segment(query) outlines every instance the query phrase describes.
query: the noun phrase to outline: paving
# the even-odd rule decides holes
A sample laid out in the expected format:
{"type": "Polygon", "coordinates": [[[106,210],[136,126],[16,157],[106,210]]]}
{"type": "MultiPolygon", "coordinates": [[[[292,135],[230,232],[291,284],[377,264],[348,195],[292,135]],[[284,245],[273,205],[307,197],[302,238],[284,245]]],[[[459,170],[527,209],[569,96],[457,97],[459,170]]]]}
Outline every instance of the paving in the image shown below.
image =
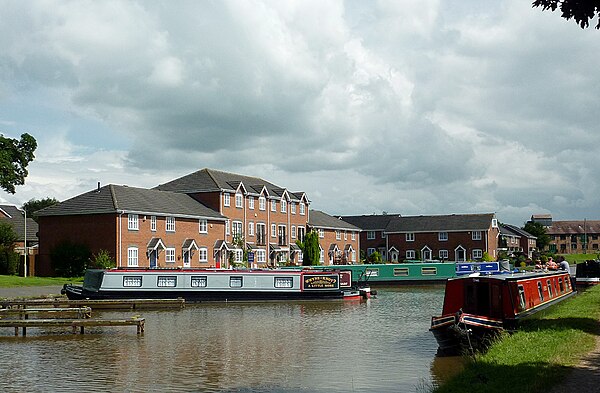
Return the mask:
{"type": "Polygon", "coordinates": [[[29,297],[40,296],[38,297],[56,296],[60,295],[61,290],[63,286],[57,285],[50,286],[26,286],[22,287],[0,288],[0,298],[8,298],[29,297]]]}

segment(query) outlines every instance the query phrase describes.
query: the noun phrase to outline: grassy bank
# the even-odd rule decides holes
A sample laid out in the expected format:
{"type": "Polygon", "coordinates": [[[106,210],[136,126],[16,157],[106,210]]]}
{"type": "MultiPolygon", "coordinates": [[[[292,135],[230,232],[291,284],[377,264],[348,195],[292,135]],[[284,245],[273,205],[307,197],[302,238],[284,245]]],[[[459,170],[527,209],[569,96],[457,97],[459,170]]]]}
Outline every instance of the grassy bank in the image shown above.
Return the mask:
{"type": "Polygon", "coordinates": [[[593,260],[598,258],[598,254],[555,254],[558,256],[563,256],[569,263],[574,264],[584,262],[587,260],[593,260]]]}
{"type": "Polygon", "coordinates": [[[492,346],[485,354],[477,355],[467,364],[465,370],[434,391],[438,393],[459,392],[500,392],[504,393],[545,392],[554,385],[560,382],[572,366],[576,364],[582,356],[594,349],[596,337],[600,332],[600,286],[583,292],[549,309],[539,313],[523,323],[519,331],[511,335],[507,334],[492,346]]]}
{"type": "Polygon", "coordinates": [[[71,278],[49,277],[24,277],[14,276],[0,275],[0,287],[11,287],[34,286],[62,285],[66,283],[74,283],[81,282],[84,280],[81,278],[71,278]]]}

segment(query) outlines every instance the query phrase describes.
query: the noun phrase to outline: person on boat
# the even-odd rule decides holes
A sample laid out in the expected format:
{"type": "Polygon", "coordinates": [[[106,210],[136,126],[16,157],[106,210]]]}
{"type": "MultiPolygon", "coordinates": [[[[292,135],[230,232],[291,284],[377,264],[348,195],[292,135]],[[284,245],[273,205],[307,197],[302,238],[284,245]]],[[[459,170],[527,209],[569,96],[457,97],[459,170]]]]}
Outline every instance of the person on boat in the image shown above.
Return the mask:
{"type": "Polygon", "coordinates": [[[546,268],[549,270],[558,270],[559,266],[556,262],[553,261],[552,257],[550,257],[546,265],[546,268]]]}
{"type": "Polygon", "coordinates": [[[559,267],[560,269],[565,271],[570,274],[570,268],[569,264],[563,256],[560,256],[559,259],[559,267]]]}

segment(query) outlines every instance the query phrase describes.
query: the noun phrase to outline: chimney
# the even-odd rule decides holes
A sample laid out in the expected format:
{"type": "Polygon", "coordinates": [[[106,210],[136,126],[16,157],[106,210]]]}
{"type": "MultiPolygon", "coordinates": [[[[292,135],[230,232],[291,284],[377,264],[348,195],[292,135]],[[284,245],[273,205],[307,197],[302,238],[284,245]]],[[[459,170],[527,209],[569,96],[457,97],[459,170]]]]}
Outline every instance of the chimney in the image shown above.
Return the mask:
{"type": "Polygon", "coordinates": [[[97,186],[97,192],[100,192],[101,185],[100,181],[98,181],[97,186]]]}

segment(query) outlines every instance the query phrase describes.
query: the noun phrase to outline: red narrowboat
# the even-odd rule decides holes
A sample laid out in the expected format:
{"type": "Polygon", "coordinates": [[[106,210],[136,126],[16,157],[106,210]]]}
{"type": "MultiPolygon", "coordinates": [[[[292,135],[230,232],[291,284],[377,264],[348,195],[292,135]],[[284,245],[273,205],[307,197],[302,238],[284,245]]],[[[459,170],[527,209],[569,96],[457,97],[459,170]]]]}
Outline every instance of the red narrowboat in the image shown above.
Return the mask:
{"type": "Polygon", "coordinates": [[[432,317],[431,330],[438,342],[440,355],[459,354],[469,348],[482,347],[488,339],[503,330],[511,330],[516,328],[519,320],[555,303],[561,301],[574,294],[570,276],[567,272],[528,272],[496,275],[459,277],[447,280],[442,316],[432,317]]]}

